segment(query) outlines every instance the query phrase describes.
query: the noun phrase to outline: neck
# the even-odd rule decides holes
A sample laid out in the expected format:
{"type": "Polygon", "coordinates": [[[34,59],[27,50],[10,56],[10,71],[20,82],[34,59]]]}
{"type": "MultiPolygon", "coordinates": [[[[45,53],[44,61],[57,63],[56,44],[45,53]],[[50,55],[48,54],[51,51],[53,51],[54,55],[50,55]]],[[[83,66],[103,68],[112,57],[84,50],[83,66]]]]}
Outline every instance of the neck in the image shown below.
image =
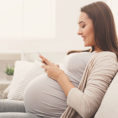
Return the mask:
{"type": "Polygon", "coordinates": [[[100,52],[103,51],[99,48],[97,47],[96,46],[94,51],[96,52],[100,52]]]}

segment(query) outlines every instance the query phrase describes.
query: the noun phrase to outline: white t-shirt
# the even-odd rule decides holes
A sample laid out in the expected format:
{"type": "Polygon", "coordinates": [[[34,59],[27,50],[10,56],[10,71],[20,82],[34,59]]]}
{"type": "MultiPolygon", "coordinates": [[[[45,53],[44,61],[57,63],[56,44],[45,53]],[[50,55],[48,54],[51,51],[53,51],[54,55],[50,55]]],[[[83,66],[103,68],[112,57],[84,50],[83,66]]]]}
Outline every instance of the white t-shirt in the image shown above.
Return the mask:
{"type": "MultiPolygon", "coordinates": [[[[50,79],[47,75],[48,74],[42,74],[32,81],[30,83],[26,88],[25,93],[24,100],[26,111],[37,115],[38,116],[42,116],[45,118],[59,118],[66,108],[67,107],[66,98],[66,97],[63,91],[59,85],[55,80],[50,79]]],[[[85,68],[88,61],[91,56],[91,53],[89,52],[84,52],[80,53],[73,53],[69,55],[67,55],[64,59],[63,63],[59,65],[62,70],[67,74],[70,80],[74,85],[76,87],[78,86],[85,68]]]]}

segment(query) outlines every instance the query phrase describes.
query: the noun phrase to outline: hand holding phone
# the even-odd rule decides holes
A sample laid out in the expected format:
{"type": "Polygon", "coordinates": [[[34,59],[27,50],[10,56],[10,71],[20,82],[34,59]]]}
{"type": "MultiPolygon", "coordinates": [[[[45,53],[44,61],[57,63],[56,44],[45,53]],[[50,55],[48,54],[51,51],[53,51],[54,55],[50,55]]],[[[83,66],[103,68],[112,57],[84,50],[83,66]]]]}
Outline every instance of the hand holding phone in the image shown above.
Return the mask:
{"type": "Polygon", "coordinates": [[[50,64],[50,63],[44,56],[40,55],[39,55],[41,62],[45,64],[46,65],[50,64]]]}

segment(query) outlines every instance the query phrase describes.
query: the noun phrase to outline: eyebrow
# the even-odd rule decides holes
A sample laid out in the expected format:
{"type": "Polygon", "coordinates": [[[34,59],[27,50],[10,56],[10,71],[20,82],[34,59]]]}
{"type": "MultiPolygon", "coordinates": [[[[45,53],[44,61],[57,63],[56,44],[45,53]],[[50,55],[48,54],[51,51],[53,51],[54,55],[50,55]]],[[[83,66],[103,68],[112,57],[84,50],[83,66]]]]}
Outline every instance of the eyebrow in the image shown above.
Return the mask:
{"type": "Polygon", "coordinates": [[[78,21],[78,24],[85,23],[84,21],[80,21],[79,23],[78,21]]]}

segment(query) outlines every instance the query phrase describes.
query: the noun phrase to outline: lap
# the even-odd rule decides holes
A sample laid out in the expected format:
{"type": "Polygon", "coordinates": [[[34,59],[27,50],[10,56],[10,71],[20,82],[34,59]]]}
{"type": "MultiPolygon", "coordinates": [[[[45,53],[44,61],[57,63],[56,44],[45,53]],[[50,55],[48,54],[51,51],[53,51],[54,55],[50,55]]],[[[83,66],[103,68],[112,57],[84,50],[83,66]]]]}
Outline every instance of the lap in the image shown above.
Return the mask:
{"type": "Polygon", "coordinates": [[[28,113],[24,113],[18,112],[20,113],[16,112],[4,112],[0,113],[0,118],[40,118],[42,117],[38,117],[32,114],[28,113]]]}
{"type": "Polygon", "coordinates": [[[5,99],[1,99],[0,102],[0,112],[25,112],[24,102],[22,101],[9,100],[5,99]]]}
{"type": "Polygon", "coordinates": [[[26,113],[24,105],[24,102],[23,101],[19,101],[4,99],[0,99],[0,118],[43,118],[30,113],[26,113]]]}

